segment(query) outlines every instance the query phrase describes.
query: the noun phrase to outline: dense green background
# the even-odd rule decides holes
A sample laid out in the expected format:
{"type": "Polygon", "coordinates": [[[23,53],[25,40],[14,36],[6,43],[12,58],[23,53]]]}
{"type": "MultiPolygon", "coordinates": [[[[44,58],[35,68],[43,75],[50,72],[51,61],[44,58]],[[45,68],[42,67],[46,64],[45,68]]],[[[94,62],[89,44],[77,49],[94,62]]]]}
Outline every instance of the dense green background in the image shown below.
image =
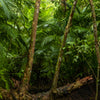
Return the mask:
{"type": "MultiPolygon", "coordinates": [[[[31,29],[32,25],[34,10],[35,1],[33,0],[0,0],[0,87],[6,88],[7,89],[11,88],[12,84],[12,78],[16,78],[14,79],[21,81],[27,61],[28,50],[30,42],[31,29]]],[[[51,85],[57,60],[59,50],[61,42],[68,19],[70,12],[72,6],[73,0],[67,0],[66,5],[66,13],[63,9],[59,0],[42,0],[41,3],[39,17],[37,33],[35,52],[33,68],[30,84],[31,86],[36,85],[51,85]]],[[[67,38],[66,45],[63,49],[64,49],[63,61],[62,62],[60,73],[59,83],[57,84],[61,85],[74,81],[78,78],[82,78],[83,77],[91,74],[95,77],[97,65],[97,60],[95,50],[93,31],[93,26],[91,14],[91,9],[88,0],[78,0],[78,2],[73,19],[71,28],[69,34],[67,38]]],[[[98,36],[100,36],[100,0],[94,0],[95,9],[96,13],[98,30],[98,36]]]]}

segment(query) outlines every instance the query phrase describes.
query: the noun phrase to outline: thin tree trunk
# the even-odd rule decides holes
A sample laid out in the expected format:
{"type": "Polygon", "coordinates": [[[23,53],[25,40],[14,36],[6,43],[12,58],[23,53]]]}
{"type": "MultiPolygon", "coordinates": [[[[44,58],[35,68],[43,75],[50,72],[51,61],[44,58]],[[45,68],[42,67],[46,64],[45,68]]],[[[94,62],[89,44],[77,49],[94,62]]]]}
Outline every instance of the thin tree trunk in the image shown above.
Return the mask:
{"type": "Polygon", "coordinates": [[[35,46],[36,36],[37,27],[39,12],[40,4],[40,0],[36,0],[35,7],[35,9],[33,21],[32,28],[31,38],[30,45],[28,58],[28,62],[26,66],[26,68],[24,74],[24,75],[20,89],[21,93],[22,93],[28,90],[29,83],[32,70],[33,60],[35,46]]]}
{"type": "Polygon", "coordinates": [[[54,94],[55,89],[56,91],[57,85],[57,84],[59,73],[60,68],[63,54],[63,48],[65,47],[66,39],[67,39],[67,35],[69,31],[71,25],[72,19],[76,6],[77,0],[75,0],[73,4],[73,6],[71,10],[71,11],[67,25],[65,29],[64,35],[61,45],[58,58],[56,66],[55,73],[52,86],[51,90],[54,94]]]}
{"type": "Polygon", "coordinates": [[[97,72],[96,86],[96,93],[95,100],[98,100],[98,87],[99,83],[98,85],[99,78],[99,74],[100,66],[100,56],[99,47],[98,40],[97,31],[96,18],[95,11],[93,3],[93,0],[90,0],[91,10],[92,10],[93,24],[93,28],[95,41],[95,45],[97,58],[98,63],[97,72]]]}

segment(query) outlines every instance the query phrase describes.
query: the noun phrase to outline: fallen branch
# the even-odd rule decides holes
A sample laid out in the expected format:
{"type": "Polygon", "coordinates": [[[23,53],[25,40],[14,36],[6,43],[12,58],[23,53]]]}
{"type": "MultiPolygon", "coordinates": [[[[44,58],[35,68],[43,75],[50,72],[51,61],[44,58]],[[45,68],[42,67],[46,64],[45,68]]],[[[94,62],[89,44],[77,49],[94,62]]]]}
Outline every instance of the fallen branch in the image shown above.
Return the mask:
{"type": "Polygon", "coordinates": [[[71,84],[69,84],[65,86],[58,88],[57,91],[54,92],[58,95],[62,95],[65,94],[70,93],[74,90],[79,88],[83,86],[92,82],[93,82],[93,77],[92,76],[88,76],[86,77],[81,79],[71,84]]]}
{"type": "MultiPolygon", "coordinates": [[[[92,76],[88,76],[86,77],[81,79],[73,83],[66,85],[62,87],[57,88],[54,92],[53,90],[53,94],[57,95],[56,96],[56,97],[61,96],[65,95],[63,94],[68,94],[72,92],[72,91],[77,89],[87,84],[93,83],[93,77],[92,76]]],[[[49,95],[51,92],[52,91],[48,91],[43,93],[39,93],[35,95],[34,96],[34,97],[36,100],[39,99],[45,100],[49,100],[49,95]]]]}

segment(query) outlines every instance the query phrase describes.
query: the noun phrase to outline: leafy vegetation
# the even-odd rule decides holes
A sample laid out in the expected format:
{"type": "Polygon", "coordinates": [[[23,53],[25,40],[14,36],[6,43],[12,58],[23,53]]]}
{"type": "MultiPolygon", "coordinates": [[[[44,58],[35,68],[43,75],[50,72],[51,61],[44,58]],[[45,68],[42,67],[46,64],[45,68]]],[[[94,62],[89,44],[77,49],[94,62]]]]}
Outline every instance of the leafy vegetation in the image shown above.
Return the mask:
{"type": "MultiPolygon", "coordinates": [[[[23,77],[24,72],[28,59],[27,60],[29,46],[30,44],[30,37],[31,33],[34,9],[35,5],[35,1],[33,0],[0,0],[0,87],[2,87],[8,89],[12,88],[12,86],[14,86],[12,78],[17,79],[15,80],[21,81],[23,77]]],[[[64,32],[67,24],[71,9],[73,1],[74,0],[66,0],[66,6],[65,4],[66,11],[63,11],[60,0],[42,0],[41,2],[38,22],[37,31],[36,43],[35,50],[34,61],[33,66],[30,83],[31,86],[42,85],[45,83],[45,85],[49,85],[49,89],[51,86],[54,74],[60,47],[64,32]]],[[[67,38],[65,47],[63,48],[64,52],[64,54],[62,60],[58,84],[63,85],[67,83],[75,81],[77,78],[81,78],[88,75],[92,74],[95,78],[96,76],[96,71],[98,63],[97,60],[94,42],[93,30],[93,26],[91,10],[88,0],[79,0],[77,4],[75,12],[73,18],[70,30],[67,38]]],[[[96,13],[96,17],[97,21],[96,20],[98,31],[98,40],[100,41],[100,7],[100,1],[98,0],[94,0],[94,4],[96,13]]]]}

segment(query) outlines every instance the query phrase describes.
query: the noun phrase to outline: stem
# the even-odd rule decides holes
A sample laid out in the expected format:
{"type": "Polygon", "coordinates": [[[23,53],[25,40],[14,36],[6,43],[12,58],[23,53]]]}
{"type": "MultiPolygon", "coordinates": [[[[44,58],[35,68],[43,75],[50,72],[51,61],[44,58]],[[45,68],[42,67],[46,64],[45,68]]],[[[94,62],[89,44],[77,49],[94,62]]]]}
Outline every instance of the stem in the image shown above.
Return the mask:
{"type": "Polygon", "coordinates": [[[95,11],[93,3],[93,0],[90,0],[91,10],[92,10],[93,24],[93,29],[94,33],[95,45],[97,58],[98,63],[97,72],[96,85],[96,93],[95,100],[98,100],[98,92],[99,82],[98,84],[99,80],[99,76],[100,66],[100,56],[99,47],[98,40],[97,31],[96,18],[95,11]]]}

